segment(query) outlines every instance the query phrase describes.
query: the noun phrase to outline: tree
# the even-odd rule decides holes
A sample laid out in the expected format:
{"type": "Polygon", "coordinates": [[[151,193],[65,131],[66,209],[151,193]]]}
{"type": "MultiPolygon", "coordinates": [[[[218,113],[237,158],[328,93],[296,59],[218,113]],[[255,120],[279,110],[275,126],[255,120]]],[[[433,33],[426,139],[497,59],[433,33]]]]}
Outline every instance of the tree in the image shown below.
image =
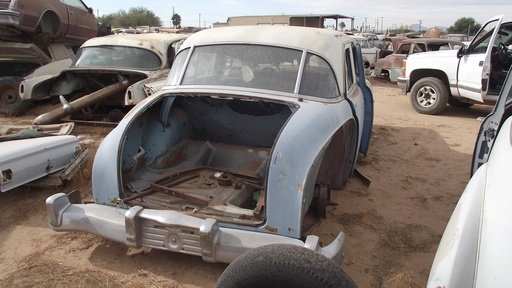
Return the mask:
{"type": "Polygon", "coordinates": [[[181,28],[181,16],[179,14],[175,13],[176,14],[173,14],[171,19],[172,23],[175,28],[181,28]]]}
{"type": "Polygon", "coordinates": [[[121,10],[115,13],[106,15],[99,17],[100,22],[105,25],[109,25],[112,27],[126,27],[149,26],[162,26],[161,19],[151,11],[143,7],[130,8],[128,12],[121,10]]]}
{"type": "Polygon", "coordinates": [[[469,34],[468,35],[474,34],[481,28],[481,24],[477,23],[474,18],[470,17],[469,18],[463,17],[464,18],[459,18],[454,24],[447,29],[447,32],[450,33],[469,34]]]}

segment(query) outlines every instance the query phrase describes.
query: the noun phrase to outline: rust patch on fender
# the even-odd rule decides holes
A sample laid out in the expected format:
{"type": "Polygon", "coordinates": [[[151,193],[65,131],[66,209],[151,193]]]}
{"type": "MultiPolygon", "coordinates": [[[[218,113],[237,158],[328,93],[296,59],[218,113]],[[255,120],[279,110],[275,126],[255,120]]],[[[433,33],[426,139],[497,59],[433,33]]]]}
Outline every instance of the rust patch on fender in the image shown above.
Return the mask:
{"type": "Polygon", "coordinates": [[[265,226],[265,230],[266,230],[272,233],[278,233],[278,229],[275,227],[269,226],[265,226]]]}

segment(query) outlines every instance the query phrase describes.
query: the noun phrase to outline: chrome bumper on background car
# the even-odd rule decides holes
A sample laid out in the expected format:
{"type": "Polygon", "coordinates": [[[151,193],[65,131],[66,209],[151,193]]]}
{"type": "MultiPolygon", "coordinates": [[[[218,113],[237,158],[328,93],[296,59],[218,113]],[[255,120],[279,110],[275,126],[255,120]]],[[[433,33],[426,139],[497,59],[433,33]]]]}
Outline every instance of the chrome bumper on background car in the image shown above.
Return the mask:
{"type": "Polygon", "coordinates": [[[79,198],[62,193],[58,193],[47,198],[46,205],[51,228],[56,231],[81,231],[98,235],[134,248],[146,247],[199,256],[205,261],[229,263],[248,250],[270,244],[291,244],[306,247],[324,255],[341,265],[343,258],[343,254],[345,235],[341,231],[332,243],[324,247],[320,247],[319,236],[309,235],[304,242],[298,239],[254,231],[220,227],[216,219],[202,219],[171,210],[162,210],[148,209],[138,206],[127,209],[95,204],[80,204],[79,198]]]}
{"type": "Polygon", "coordinates": [[[0,24],[3,25],[10,25],[19,26],[20,14],[19,12],[7,10],[4,10],[0,12],[0,24]]]}
{"type": "Polygon", "coordinates": [[[397,80],[397,84],[398,86],[401,90],[404,95],[406,95],[408,91],[407,90],[407,89],[409,85],[409,79],[404,77],[398,77],[397,80]]]}

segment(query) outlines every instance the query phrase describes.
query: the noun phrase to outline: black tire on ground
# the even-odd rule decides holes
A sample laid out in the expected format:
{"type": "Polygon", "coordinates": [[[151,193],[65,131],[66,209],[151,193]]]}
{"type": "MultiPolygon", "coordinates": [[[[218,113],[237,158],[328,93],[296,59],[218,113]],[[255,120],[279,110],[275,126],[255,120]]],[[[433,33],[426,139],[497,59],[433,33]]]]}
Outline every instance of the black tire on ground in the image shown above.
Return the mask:
{"type": "Polygon", "coordinates": [[[287,244],[272,244],[252,249],[235,259],[226,269],[220,277],[215,288],[235,288],[278,287],[282,288],[291,287],[298,288],[321,287],[325,288],[332,287],[357,287],[350,277],[343,270],[338,264],[317,252],[304,247],[287,244]]]}
{"type": "Polygon", "coordinates": [[[437,78],[431,77],[428,77],[421,79],[414,84],[411,90],[410,97],[410,102],[413,108],[418,112],[422,114],[426,114],[433,115],[438,114],[444,110],[448,102],[449,98],[449,92],[448,88],[442,81],[437,78]]]}
{"type": "Polygon", "coordinates": [[[463,102],[454,97],[450,97],[448,101],[448,104],[453,107],[462,108],[468,108],[474,105],[471,103],[469,103],[463,102]]]}
{"type": "Polygon", "coordinates": [[[11,76],[0,77],[0,114],[12,116],[17,116],[21,115],[29,108],[30,104],[30,100],[22,100],[19,95],[19,85],[22,79],[21,77],[11,76]]]}

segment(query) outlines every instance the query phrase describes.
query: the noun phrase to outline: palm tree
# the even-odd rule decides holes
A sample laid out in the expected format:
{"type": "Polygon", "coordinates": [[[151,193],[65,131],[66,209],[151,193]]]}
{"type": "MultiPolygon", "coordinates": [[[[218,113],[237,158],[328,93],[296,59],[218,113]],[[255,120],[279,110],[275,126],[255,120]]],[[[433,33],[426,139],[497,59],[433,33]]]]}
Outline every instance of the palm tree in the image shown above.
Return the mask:
{"type": "Polygon", "coordinates": [[[172,23],[173,24],[175,28],[181,28],[181,16],[179,14],[175,13],[175,15],[174,13],[171,19],[172,23]]]}

